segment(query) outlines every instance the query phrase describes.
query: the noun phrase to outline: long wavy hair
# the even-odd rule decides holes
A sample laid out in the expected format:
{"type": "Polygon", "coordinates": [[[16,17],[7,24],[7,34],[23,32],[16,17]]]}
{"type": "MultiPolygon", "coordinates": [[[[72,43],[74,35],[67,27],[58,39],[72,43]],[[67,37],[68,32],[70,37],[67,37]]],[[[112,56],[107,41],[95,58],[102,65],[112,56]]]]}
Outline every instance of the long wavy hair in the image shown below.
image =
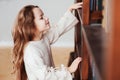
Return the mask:
{"type": "Polygon", "coordinates": [[[38,6],[30,5],[23,7],[18,14],[17,18],[15,22],[15,24],[13,28],[12,34],[14,43],[13,52],[13,61],[14,67],[13,65],[14,72],[16,75],[16,80],[27,80],[27,77],[24,64],[23,58],[24,54],[23,52],[25,44],[30,41],[34,39],[35,35],[35,32],[37,28],[36,27],[34,21],[34,17],[35,19],[33,11],[34,8],[39,8],[38,6]]]}

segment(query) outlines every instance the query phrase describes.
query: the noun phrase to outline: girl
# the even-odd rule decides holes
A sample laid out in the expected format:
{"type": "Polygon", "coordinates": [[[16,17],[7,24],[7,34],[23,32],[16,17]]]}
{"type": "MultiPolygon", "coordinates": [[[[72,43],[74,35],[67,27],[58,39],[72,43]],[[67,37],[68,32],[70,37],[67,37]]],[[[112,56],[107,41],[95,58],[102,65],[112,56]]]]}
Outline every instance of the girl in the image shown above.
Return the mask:
{"type": "Polygon", "coordinates": [[[82,4],[83,3],[75,3],[77,4],[73,4],[67,11],[55,27],[51,27],[49,21],[50,20],[46,17],[45,17],[43,12],[38,6],[30,5],[26,6],[20,10],[20,11],[17,18],[16,23],[13,29],[13,38],[14,42],[13,55],[14,59],[13,64],[14,62],[14,68],[15,72],[17,75],[16,80],[56,80],[72,80],[72,78],[70,74],[71,73],[75,72],[81,59],[80,57],[76,58],[73,62],[70,67],[66,68],[67,67],[62,66],[58,69],[54,68],[50,68],[50,67],[54,67],[53,59],[52,58],[51,49],[50,45],[54,43],[58,38],[73,27],[78,21],[74,15],[71,12],[75,9],[81,8],[82,4]]]}

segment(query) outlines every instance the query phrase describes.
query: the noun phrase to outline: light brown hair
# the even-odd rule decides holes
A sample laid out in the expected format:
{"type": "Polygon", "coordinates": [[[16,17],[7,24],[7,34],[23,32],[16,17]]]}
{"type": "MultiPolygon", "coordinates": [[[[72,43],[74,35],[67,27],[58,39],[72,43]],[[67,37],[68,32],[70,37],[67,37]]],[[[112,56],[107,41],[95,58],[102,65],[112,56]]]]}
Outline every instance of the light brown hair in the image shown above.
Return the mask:
{"type": "Polygon", "coordinates": [[[13,51],[13,55],[14,61],[13,59],[14,69],[14,73],[16,73],[16,80],[27,80],[27,76],[26,74],[25,67],[23,59],[24,54],[23,53],[24,47],[26,43],[32,40],[33,40],[33,39],[35,36],[36,27],[34,21],[34,17],[35,19],[33,11],[34,8],[38,8],[38,6],[31,5],[27,5],[29,6],[26,6],[20,10],[19,15],[18,13],[17,19],[14,26],[12,33],[14,44],[13,51]]]}

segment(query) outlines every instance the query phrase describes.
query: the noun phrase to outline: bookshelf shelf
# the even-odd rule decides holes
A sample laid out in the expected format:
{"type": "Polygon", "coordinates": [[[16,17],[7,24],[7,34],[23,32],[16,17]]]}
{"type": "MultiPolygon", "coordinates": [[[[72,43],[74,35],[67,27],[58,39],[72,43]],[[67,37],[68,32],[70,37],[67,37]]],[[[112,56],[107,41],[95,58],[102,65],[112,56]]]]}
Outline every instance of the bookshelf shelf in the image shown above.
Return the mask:
{"type": "MultiPolygon", "coordinates": [[[[83,13],[82,11],[83,19],[83,23],[84,25],[88,25],[92,23],[93,22],[97,22],[97,20],[101,20],[102,20],[103,16],[102,18],[102,2],[101,1],[103,0],[83,0],[83,13]],[[98,2],[99,2],[99,3],[98,4],[98,2]],[[95,5],[95,3],[96,3],[96,4],[95,5]]],[[[81,0],[77,0],[79,1],[81,0]]],[[[100,22],[101,22],[102,21],[100,21],[100,22]]]]}

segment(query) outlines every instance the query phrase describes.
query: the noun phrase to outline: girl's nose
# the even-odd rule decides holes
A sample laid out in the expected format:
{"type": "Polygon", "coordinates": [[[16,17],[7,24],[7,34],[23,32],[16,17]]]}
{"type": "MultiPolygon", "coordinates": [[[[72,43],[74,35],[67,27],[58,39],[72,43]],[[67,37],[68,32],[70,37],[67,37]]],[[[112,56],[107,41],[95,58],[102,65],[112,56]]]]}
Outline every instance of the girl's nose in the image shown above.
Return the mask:
{"type": "Polygon", "coordinates": [[[47,20],[48,22],[49,18],[48,17],[44,16],[45,20],[47,20]]]}
{"type": "Polygon", "coordinates": [[[49,18],[47,17],[45,17],[46,22],[48,25],[49,21],[49,18]]]}

